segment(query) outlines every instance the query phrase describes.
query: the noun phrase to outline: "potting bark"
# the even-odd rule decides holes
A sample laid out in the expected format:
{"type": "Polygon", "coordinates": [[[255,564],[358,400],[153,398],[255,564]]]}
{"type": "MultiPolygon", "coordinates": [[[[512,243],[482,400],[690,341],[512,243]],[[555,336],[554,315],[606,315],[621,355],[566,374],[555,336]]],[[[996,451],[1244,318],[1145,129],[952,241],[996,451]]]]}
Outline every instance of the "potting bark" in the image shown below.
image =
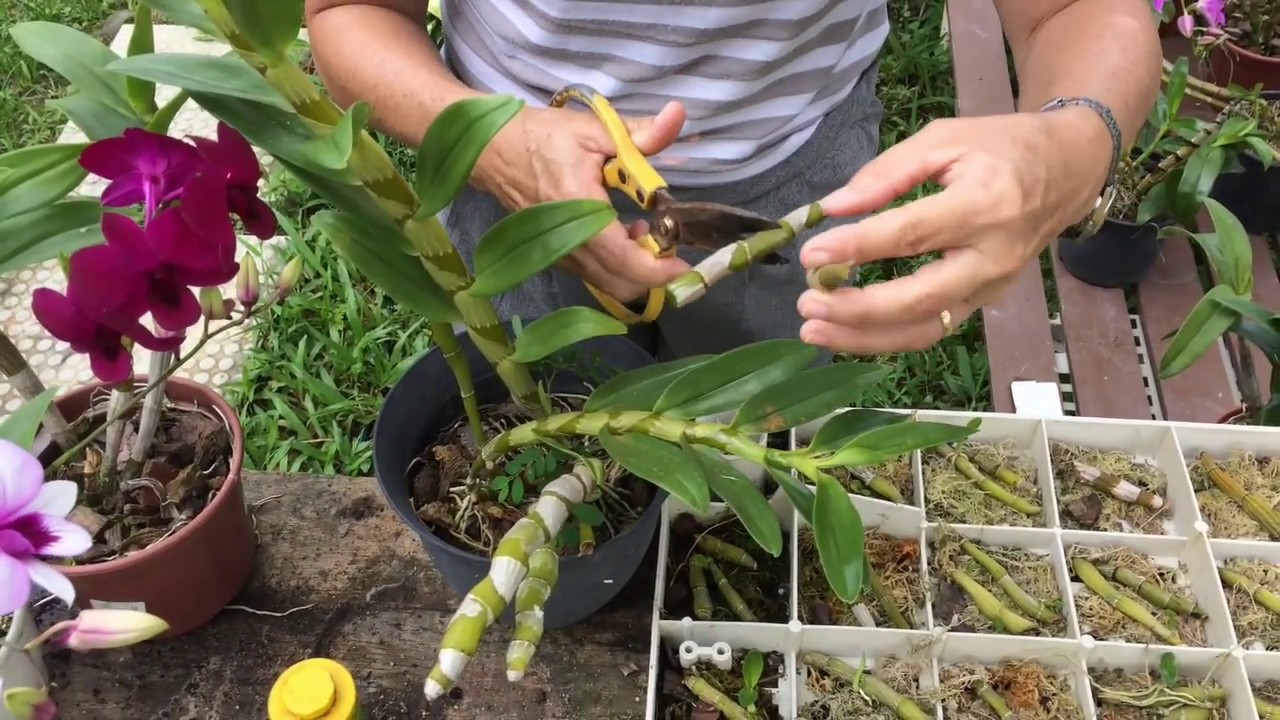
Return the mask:
{"type": "Polygon", "coordinates": [[[1011,716],[1022,720],[1085,720],[1070,683],[1069,673],[1054,670],[1035,662],[1023,660],[1012,660],[996,666],[961,665],[941,664],[939,668],[940,684],[938,695],[944,717],[948,720],[1005,720],[1011,716]],[[979,691],[993,693],[998,702],[1003,702],[1012,715],[1000,715],[979,695],[979,691]]]}
{"type": "MultiPolygon", "coordinates": [[[[569,470],[573,456],[548,446],[528,447],[511,455],[493,478],[473,478],[471,470],[480,449],[465,419],[461,418],[424,451],[409,469],[412,497],[418,516],[431,527],[435,534],[456,547],[488,556],[499,538],[524,515],[522,508],[535,501],[543,485],[569,470]]],[[[575,516],[557,539],[557,550],[562,556],[585,555],[627,528],[649,504],[653,496],[653,487],[625,472],[607,457],[593,439],[567,439],[563,444],[584,455],[603,458],[607,477],[597,497],[575,510],[575,516]]],[[[485,430],[490,437],[532,419],[528,411],[513,402],[481,407],[485,430]]],[[[566,411],[580,409],[583,399],[575,396],[554,396],[557,407],[566,411]]]]}
{"type": "MultiPolygon", "coordinates": [[[[68,518],[87,529],[94,537],[94,547],[73,562],[80,565],[102,562],[144,549],[182,528],[203,511],[226,480],[232,449],[231,437],[225,422],[210,410],[170,404],[164,409],[150,454],[136,479],[101,478],[98,471],[103,461],[101,446],[95,443],[88,446],[82,459],[63,466],[58,473],[59,478],[78,481],[83,487],[82,503],[68,518]]],[[[138,419],[136,415],[124,423],[125,432],[120,458],[127,458],[135,442],[138,419]]],[[[73,429],[80,433],[102,421],[105,408],[99,406],[73,423],[73,429]]]]}

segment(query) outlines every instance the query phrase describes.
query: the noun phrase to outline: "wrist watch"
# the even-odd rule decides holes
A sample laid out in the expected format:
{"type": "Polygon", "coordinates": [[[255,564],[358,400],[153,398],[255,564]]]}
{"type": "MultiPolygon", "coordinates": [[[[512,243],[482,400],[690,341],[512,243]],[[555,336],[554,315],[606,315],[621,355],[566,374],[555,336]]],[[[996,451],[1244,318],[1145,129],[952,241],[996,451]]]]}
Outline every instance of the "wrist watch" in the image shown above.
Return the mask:
{"type": "Polygon", "coordinates": [[[1118,193],[1116,179],[1122,151],[1122,136],[1117,122],[1113,114],[1107,106],[1091,98],[1083,97],[1060,97],[1050,101],[1040,108],[1041,113],[1072,106],[1086,107],[1097,113],[1107,127],[1112,143],[1112,161],[1102,189],[1092,208],[1085,217],[1063,230],[1059,236],[1069,239],[1083,239],[1094,235],[1101,227],[1105,221],[1118,193]]]}

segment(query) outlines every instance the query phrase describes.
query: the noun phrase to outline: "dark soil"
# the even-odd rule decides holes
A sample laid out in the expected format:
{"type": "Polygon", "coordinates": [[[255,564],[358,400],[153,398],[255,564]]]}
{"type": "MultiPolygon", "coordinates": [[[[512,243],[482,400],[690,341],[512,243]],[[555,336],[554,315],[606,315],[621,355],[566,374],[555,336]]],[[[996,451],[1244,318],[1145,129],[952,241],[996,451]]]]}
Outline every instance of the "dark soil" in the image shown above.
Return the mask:
{"type": "MultiPolygon", "coordinates": [[[[789,539],[784,535],[784,549],[779,557],[772,557],[757,545],[735,516],[707,527],[701,526],[692,515],[683,514],[672,520],[667,575],[667,584],[662,615],[669,620],[695,616],[688,569],[689,559],[696,552],[712,558],[759,622],[784,624],[790,620],[790,586],[789,539]],[[697,544],[698,538],[704,534],[731,544],[745,551],[756,562],[756,568],[752,569],[708,554],[707,550],[697,544]]],[[[743,621],[731,609],[709,571],[706,578],[713,609],[712,620],[743,621]]]]}
{"type": "MultiPolygon", "coordinates": [[[[75,481],[82,487],[82,505],[73,510],[70,519],[84,527],[93,535],[94,543],[90,550],[71,562],[78,564],[89,564],[107,561],[144,549],[186,525],[207,507],[226,480],[232,449],[231,437],[224,421],[212,410],[171,404],[162,413],[149,458],[131,480],[105,482],[97,471],[103,464],[103,446],[99,441],[87,447],[84,460],[65,465],[58,477],[75,481]]],[[[127,458],[135,444],[138,421],[136,416],[126,427],[120,456],[127,458]]],[[[102,420],[102,414],[87,414],[76,422],[76,431],[102,420]]],[[[127,464],[120,462],[118,468],[127,469],[127,464]]]]}
{"type": "MultiPolygon", "coordinates": [[[[662,685],[658,696],[656,716],[659,720],[719,720],[722,716],[718,711],[696,698],[683,682],[687,675],[697,675],[736,702],[743,685],[741,662],[750,650],[734,650],[734,669],[722,671],[710,664],[700,664],[686,670],[680,667],[677,646],[663,642],[659,656],[659,668],[662,685]]],[[[764,652],[764,670],[757,685],[758,695],[756,706],[760,720],[780,720],[782,715],[767,691],[776,689],[785,672],[785,660],[780,652],[764,652]]]]}
{"type": "MultiPolygon", "coordinates": [[[[449,428],[410,465],[408,472],[412,499],[418,515],[443,541],[469,552],[491,552],[500,538],[518,521],[537,498],[543,486],[571,469],[572,457],[550,447],[527,447],[509,456],[496,474],[509,478],[509,485],[519,484],[520,490],[509,489],[503,495],[490,479],[471,478],[471,468],[481,449],[464,418],[449,428]]],[[[569,522],[559,539],[561,556],[589,554],[595,547],[622,532],[636,520],[653,499],[653,487],[607,461],[606,472],[611,490],[586,503],[596,510],[575,514],[580,522],[569,522]],[[579,530],[584,523],[591,527],[590,536],[579,530]]],[[[485,433],[490,438],[530,420],[531,416],[512,403],[481,407],[485,433]]],[[[605,457],[597,442],[578,439],[563,439],[564,444],[585,455],[605,457]]],[[[581,398],[557,398],[567,411],[581,408],[581,398]]]]}

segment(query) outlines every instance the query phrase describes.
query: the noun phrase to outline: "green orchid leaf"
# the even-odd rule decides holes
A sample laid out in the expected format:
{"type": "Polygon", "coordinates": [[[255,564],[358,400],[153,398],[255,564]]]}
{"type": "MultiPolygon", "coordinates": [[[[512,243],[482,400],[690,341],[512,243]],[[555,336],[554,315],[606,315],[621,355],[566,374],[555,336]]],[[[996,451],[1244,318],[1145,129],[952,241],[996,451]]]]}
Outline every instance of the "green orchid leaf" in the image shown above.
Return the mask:
{"type": "Polygon", "coordinates": [[[188,91],[180,90],[171,99],[158,109],[145,126],[148,131],[160,134],[168,134],[172,124],[178,113],[191,97],[188,91]]]}
{"type": "Polygon", "coordinates": [[[681,500],[699,512],[706,512],[709,508],[710,499],[708,483],[696,458],[678,446],[647,435],[636,433],[621,435],[601,433],[599,439],[603,448],[622,468],[636,476],[653,484],[681,500]]]}
{"type": "Polygon", "coordinates": [[[1251,136],[1244,139],[1244,141],[1262,165],[1264,170],[1270,169],[1277,159],[1275,151],[1269,143],[1263,138],[1255,136],[1251,136]]]}
{"type": "Polygon", "coordinates": [[[76,29],[53,22],[35,21],[15,24],[8,31],[23,52],[67,80],[73,88],[127,116],[139,119],[128,99],[125,78],[107,71],[105,67],[119,60],[119,56],[97,39],[76,29]]]}
{"type": "Polygon", "coordinates": [[[0,423],[0,439],[6,440],[26,450],[30,451],[43,420],[56,394],[56,388],[50,388],[23,404],[0,423]]]}
{"type": "Polygon", "coordinates": [[[597,527],[605,523],[605,518],[602,512],[593,505],[586,503],[578,503],[572,507],[572,513],[578,522],[593,527],[597,527]]]}
{"type": "Polygon", "coordinates": [[[1193,235],[1210,260],[1217,282],[1227,285],[1237,296],[1250,297],[1254,288],[1252,245],[1248,233],[1238,218],[1219,202],[1211,198],[1204,198],[1203,203],[1210,216],[1214,229],[1212,234],[1199,234],[1193,235]],[[1213,242],[1207,242],[1211,236],[1213,242]]]}
{"type": "Polygon", "coordinates": [[[845,362],[810,368],[764,389],[744,402],[735,415],[731,426],[744,433],[770,433],[784,431],[812,421],[853,403],[871,386],[888,376],[889,367],[862,363],[845,362]]]}
{"type": "Polygon", "coordinates": [[[434,216],[450,203],[467,183],[477,160],[494,137],[524,106],[524,102],[512,96],[495,94],[478,96],[453,103],[444,109],[431,124],[419,147],[416,170],[416,191],[421,204],[417,217],[424,218],[434,216]]]}
{"type": "Polygon", "coordinates": [[[782,532],[778,519],[765,497],[742,472],[718,452],[702,446],[693,446],[689,451],[701,465],[703,474],[711,490],[731,508],[748,533],[764,551],[775,557],[780,557],[784,547],[782,532]]]}
{"type": "Polygon", "coordinates": [[[79,165],[79,157],[87,143],[33,145],[0,155],[0,219],[9,218],[63,199],[85,179],[87,171],[79,165]]]}
{"type": "Polygon", "coordinates": [[[454,322],[462,319],[449,296],[432,278],[419,258],[404,253],[380,231],[347,214],[330,210],[318,212],[312,219],[313,224],[356,269],[395,301],[433,322],[454,322]]]}
{"type": "Polygon", "coordinates": [[[1166,85],[1165,96],[1167,100],[1168,117],[1177,117],[1189,80],[1189,60],[1184,56],[1179,58],[1174,62],[1169,74],[1169,78],[1166,85]]]}
{"type": "Polygon", "coordinates": [[[507,216],[492,227],[479,241],[474,254],[474,282],[467,292],[476,297],[490,297],[508,291],[533,276],[552,266],[596,235],[616,219],[616,211],[608,202],[591,200],[567,200],[534,205],[507,216]]]}
{"type": "Polygon", "coordinates": [[[775,339],[758,342],[732,350],[702,364],[675,380],[659,399],[654,408],[655,412],[691,418],[715,414],[737,407],[762,391],[792,376],[813,363],[817,356],[817,348],[802,341],[790,339],[775,339]]]}
{"type": "Polygon", "coordinates": [[[105,68],[111,72],[185,90],[194,95],[214,95],[251,101],[289,112],[293,110],[287,101],[270,83],[238,56],[230,55],[219,56],[188,53],[169,53],[165,52],[117,59],[105,68]]]}
{"type": "Polygon", "coordinates": [[[708,353],[650,365],[619,374],[602,383],[591,395],[584,407],[585,412],[609,411],[652,410],[662,394],[675,379],[714,357],[708,353]]]}
{"type": "Polygon", "coordinates": [[[22,214],[0,220],[0,272],[10,272],[57,257],[64,253],[69,254],[83,247],[102,243],[104,239],[100,230],[102,208],[98,200],[68,200],[40,207],[22,214]]]}
{"type": "Polygon", "coordinates": [[[901,456],[912,451],[930,448],[945,443],[958,442],[967,438],[977,431],[980,421],[976,418],[965,425],[956,425],[947,423],[912,421],[879,427],[857,435],[829,456],[817,460],[817,464],[822,468],[868,466],[901,456]]]}
{"type": "Polygon", "coordinates": [[[297,165],[282,157],[275,155],[277,162],[335,208],[377,230],[384,242],[396,247],[401,253],[414,254],[412,243],[377,200],[362,185],[346,183],[344,173],[325,173],[297,165]]]}
{"type": "Polygon", "coordinates": [[[198,0],[140,0],[164,18],[175,24],[193,28],[211,37],[222,38],[222,34],[208,17],[200,5],[198,0]]]}
{"type": "Polygon", "coordinates": [[[1225,306],[1237,315],[1237,321],[1232,325],[1231,330],[1259,349],[1273,366],[1280,365],[1280,315],[1245,299],[1228,295],[1214,297],[1215,301],[1225,306]]]}
{"type": "Polygon", "coordinates": [[[113,107],[98,101],[85,92],[77,91],[63,97],[47,100],[45,104],[61,111],[73,125],[79,129],[91,142],[121,135],[127,128],[144,127],[145,123],[139,118],[131,114],[122,113],[113,107]]]}
{"type": "MultiPolygon", "coordinates": [[[[152,10],[144,4],[139,3],[133,13],[133,26],[128,47],[128,56],[132,57],[151,54],[155,52],[152,10]]],[[[134,109],[142,118],[151,118],[158,109],[156,101],[156,83],[141,78],[129,77],[126,80],[126,95],[134,109]]]]}
{"type": "Polygon", "coordinates": [[[1172,207],[1173,215],[1181,224],[1189,226],[1193,225],[1202,202],[1206,200],[1223,168],[1226,156],[1222,148],[1211,146],[1202,146],[1192,153],[1184,165],[1172,192],[1172,207]]]}
{"type": "Polygon", "coordinates": [[[809,486],[799,480],[787,469],[769,466],[766,469],[803,518],[812,525],[814,520],[814,510],[815,496],[809,486]]]}
{"type": "Polygon", "coordinates": [[[268,64],[276,65],[288,62],[288,52],[298,37],[303,24],[304,0],[221,0],[235,27],[235,31],[248,41],[249,46],[266,60],[268,64]]]}
{"type": "MultiPolygon", "coordinates": [[[[359,185],[358,178],[348,169],[349,153],[343,154],[342,149],[350,144],[338,137],[339,127],[325,136],[317,132],[291,108],[284,110],[277,106],[236,97],[192,91],[192,99],[217,119],[238,130],[255,146],[290,164],[303,168],[320,177],[327,186],[338,184],[359,185]]],[[[356,124],[356,114],[367,112],[356,108],[365,104],[359,103],[347,111],[353,116],[352,127],[356,124]]],[[[317,186],[308,181],[311,186],[319,191],[317,186]]],[[[361,193],[367,196],[367,191],[360,189],[361,193]]]]}
{"type": "Polygon", "coordinates": [[[862,434],[881,427],[911,421],[913,417],[909,414],[870,409],[851,409],[833,416],[818,430],[806,449],[810,454],[831,452],[851,441],[862,434]]]}
{"type": "Polygon", "coordinates": [[[624,335],[627,331],[626,325],[610,316],[588,307],[574,306],[557,310],[531,323],[523,328],[515,343],[515,351],[511,357],[514,362],[531,363],[545,358],[558,351],[590,338],[614,335],[624,335]]]}
{"type": "Polygon", "coordinates": [[[1238,316],[1233,310],[1218,299],[1233,296],[1233,291],[1225,285],[1217,285],[1212,288],[1197,302],[1178,329],[1160,361],[1159,370],[1160,377],[1164,379],[1175,376],[1188,368],[1209,350],[1226,331],[1235,323],[1238,316]]]}
{"type": "Polygon", "coordinates": [[[824,475],[818,478],[813,527],[814,537],[823,571],[833,591],[843,602],[854,603],[862,591],[865,566],[864,543],[864,532],[862,521],[847,492],[831,477],[824,475]]]}
{"type": "Polygon", "coordinates": [[[743,685],[748,688],[753,688],[757,687],[763,674],[764,666],[764,656],[757,650],[752,650],[747,653],[742,662],[743,685]]]}

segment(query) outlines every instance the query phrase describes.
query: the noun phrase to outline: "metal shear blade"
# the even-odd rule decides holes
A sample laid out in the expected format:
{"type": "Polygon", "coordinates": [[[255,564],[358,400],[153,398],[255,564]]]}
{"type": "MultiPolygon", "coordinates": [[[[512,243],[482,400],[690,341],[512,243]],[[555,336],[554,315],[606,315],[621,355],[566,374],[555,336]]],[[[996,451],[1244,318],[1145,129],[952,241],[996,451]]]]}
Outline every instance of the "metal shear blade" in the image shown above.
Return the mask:
{"type": "MultiPolygon", "coordinates": [[[[658,199],[652,231],[659,243],[665,247],[687,245],[713,251],[756,233],[778,228],[780,224],[775,220],[723,204],[704,202],[685,202],[676,200],[664,191],[658,199]]],[[[787,260],[777,253],[772,253],[759,261],[763,264],[786,264],[787,260]]]]}

